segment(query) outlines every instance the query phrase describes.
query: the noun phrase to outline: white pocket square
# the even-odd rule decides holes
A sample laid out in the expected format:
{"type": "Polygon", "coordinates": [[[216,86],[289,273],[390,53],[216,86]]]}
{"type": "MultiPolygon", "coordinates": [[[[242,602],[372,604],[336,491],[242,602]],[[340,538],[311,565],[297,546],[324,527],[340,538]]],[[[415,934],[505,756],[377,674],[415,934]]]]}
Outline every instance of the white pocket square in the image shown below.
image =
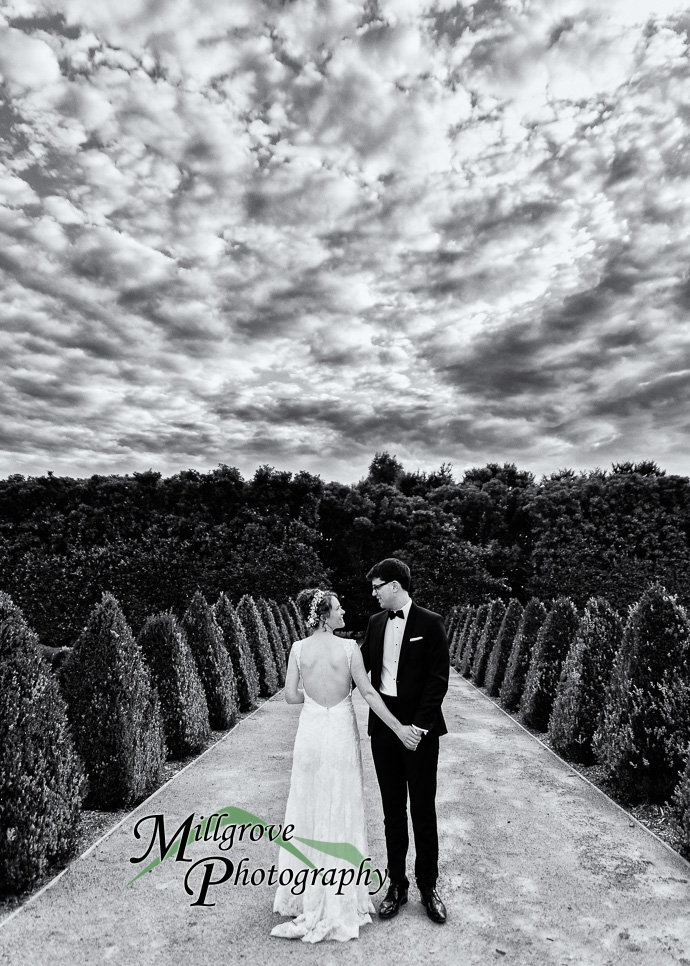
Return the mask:
{"type": "Polygon", "coordinates": [[[412,637],[410,638],[410,642],[418,641],[423,640],[423,636],[418,636],[420,637],[412,637]]]}

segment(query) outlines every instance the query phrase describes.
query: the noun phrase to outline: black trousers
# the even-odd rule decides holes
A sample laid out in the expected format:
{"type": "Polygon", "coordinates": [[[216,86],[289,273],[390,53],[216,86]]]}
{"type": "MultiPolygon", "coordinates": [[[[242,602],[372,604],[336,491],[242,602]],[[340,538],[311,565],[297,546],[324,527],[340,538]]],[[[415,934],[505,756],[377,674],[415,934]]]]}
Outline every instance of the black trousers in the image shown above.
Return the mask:
{"type": "MultiPolygon", "coordinates": [[[[415,751],[408,751],[397,736],[380,721],[372,728],[371,743],[372,754],[382,798],[389,878],[391,882],[408,888],[409,882],[406,873],[406,859],[409,842],[407,807],[408,793],[416,853],[415,874],[417,884],[421,889],[434,887],[438,877],[438,838],[435,802],[439,748],[439,736],[424,735],[415,751]]],[[[397,698],[381,695],[391,712],[396,715],[397,698]]]]}

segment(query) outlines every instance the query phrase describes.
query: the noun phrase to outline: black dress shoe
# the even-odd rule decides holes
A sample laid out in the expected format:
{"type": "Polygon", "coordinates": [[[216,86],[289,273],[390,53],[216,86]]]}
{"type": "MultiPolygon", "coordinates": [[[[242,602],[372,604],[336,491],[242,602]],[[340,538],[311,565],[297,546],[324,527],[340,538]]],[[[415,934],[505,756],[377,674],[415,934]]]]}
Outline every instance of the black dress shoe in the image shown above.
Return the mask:
{"type": "Polygon", "coordinates": [[[389,887],[385,896],[381,903],[378,913],[379,917],[384,919],[388,919],[397,915],[401,905],[404,905],[408,899],[408,888],[392,883],[389,887]]]}
{"type": "Polygon", "coordinates": [[[427,916],[433,921],[437,923],[445,923],[447,918],[446,908],[439,896],[435,888],[430,889],[420,890],[421,897],[421,901],[426,908],[427,916]]]}

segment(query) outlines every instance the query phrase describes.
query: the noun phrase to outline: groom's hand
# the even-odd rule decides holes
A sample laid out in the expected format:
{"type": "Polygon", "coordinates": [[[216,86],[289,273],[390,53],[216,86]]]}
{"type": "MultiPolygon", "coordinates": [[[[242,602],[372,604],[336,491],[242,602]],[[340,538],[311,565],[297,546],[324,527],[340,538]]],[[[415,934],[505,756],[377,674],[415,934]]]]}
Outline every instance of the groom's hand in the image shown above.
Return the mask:
{"type": "Polygon", "coordinates": [[[411,751],[415,751],[422,737],[414,731],[412,725],[402,725],[399,735],[400,739],[406,748],[411,751]]]}

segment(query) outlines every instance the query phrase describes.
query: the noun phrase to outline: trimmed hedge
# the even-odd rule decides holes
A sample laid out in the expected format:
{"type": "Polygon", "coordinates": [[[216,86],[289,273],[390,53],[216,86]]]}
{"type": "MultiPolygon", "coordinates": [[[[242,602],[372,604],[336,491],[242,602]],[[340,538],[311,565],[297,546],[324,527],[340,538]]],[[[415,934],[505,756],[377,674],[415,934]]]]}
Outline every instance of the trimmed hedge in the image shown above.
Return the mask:
{"type": "Polygon", "coordinates": [[[238,692],[239,708],[241,712],[247,712],[256,708],[259,689],[259,679],[254,659],[250,650],[244,628],[233,606],[225,594],[221,593],[213,609],[214,615],[222,631],[226,649],[231,659],[238,692]]]}
{"type": "Polygon", "coordinates": [[[452,608],[445,621],[447,635],[447,639],[449,643],[449,650],[453,643],[454,635],[459,623],[461,623],[464,618],[467,608],[464,606],[457,605],[452,608]]]}
{"type": "Polygon", "coordinates": [[[289,598],[286,605],[289,611],[298,635],[297,639],[305,639],[307,636],[307,629],[299,609],[294,599],[289,598]]]}
{"type": "Polygon", "coordinates": [[[257,605],[258,610],[266,631],[271,651],[274,661],[277,673],[279,688],[284,686],[286,673],[286,657],[282,639],[269,604],[267,600],[263,598],[259,598],[257,605]]]}
{"type": "Polygon", "coordinates": [[[555,601],[540,630],[529,667],[519,708],[523,723],[539,731],[547,731],[549,719],[557,689],[563,664],[574,642],[579,623],[577,611],[572,601],[566,597],[561,597],[555,601]]]}
{"type": "Polygon", "coordinates": [[[300,634],[295,623],[291,612],[286,603],[280,605],[280,610],[287,628],[291,647],[294,642],[300,639],[300,634]]]}
{"type": "Polygon", "coordinates": [[[522,605],[518,600],[513,598],[509,602],[487,664],[484,683],[488,694],[492,696],[498,696],[503,682],[506,666],[524,611],[522,605]]]}
{"type": "MultiPolygon", "coordinates": [[[[21,622],[26,622],[22,611],[14,602],[10,595],[0,590],[0,622],[10,619],[21,622]]],[[[14,652],[14,644],[7,644],[14,652]]],[[[1,652],[0,657],[2,657],[1,652]]]]}
{"type": "Polygon", "coordinates": [[[271,610],[276,626],[278,630],[283,650],[283,655],[286,666],[292,642],[290,638],[290,633],[280,608],[276,601],[268,598],[267,602],[271,610]]]}
{"type": "Polygon", "coordinates": [[[452,622],[448,630],[449,652],[450,663],[454,665],[458,642],[465,625],[468,612],[470,608],[466,605],[455,609],[452,622]]]}
{"type": "Polygon", "coordinates": [[[593,738],[594,753],[606,772],[631,800],[647,800],[657,803],[665,802],[673,791],[683,771],[690,741],[690,626],[685,610],[658,583],[646,590],[636,606],[632,608],[624,631],[622,645],[615,660],[601,720],[593,738]]]}
{"type": "Polygon", "coordinates": [[[245,630],[249,647],[255,662],[259,679],[259,694],[263,697],[271,697],[278,689],[278,676],[273,655],[269,643],[267,633],[255,602],[250,595],[245,595],[240,601],[237,607],[237,614],[245,630]]]}
{"type": "Polygon", "coordinates": [[[490,605],[489,612],[476,649],[471,668],[471,675],[476,685],[480,687],[484,684],[487,664],[506,611],[505,604],[498,598],[490,605]]]}
{"type": "Polygon", "coordinates": [[[458,661],[456,658],[456,668],[464,677],[469,677],[472,661],[478,644],[485,626],[490,608],[490,604],[482,604],[478,608],[469,629],[464,642],[462,653],[458,661]]]}
{"type": "Polygon", "coordinates": [[[680,848],[686,858],[690,857],[690,753],[689,755],[681,779],[672,796],[670,818],[680,838],[680,848]]]}
{"type": "Polygon", "coordinates": [[[623,630],[621,619],[603,598],[592,598],[587,604],[573,645],[564,664],[549,722],[548,733],[553,748],[564,757],[587,764],[594,763],[592,740],[601,714],[615,656],[621,646],[623,630]]]}
{"type": "Polygon", "coordinates": [[[6,595],[0,605],[0,752],[0,892],[19,892],[31,886],[47,869],[51,863],[66,860],[73,852],[77,842],[77,827],[88,785],[83,765],[76,752],[67,716],[67,708],[56,679],[41,656],[38,639],[6,595]]]}
{"type": "Polygon", "coordinates": [[[206,697],[194,658],[185,635],[172,612],[164,612],[147,618],[138,636],[137,641],[148,664],[153,682],[159,696],[166,743],[171,758],[182,758],[202,749],[210,735],[209,712],[206,697]]]}
{"type": "Polygon", "coordinates": [[[477,608],[471,605],[467,607],[467,611],[463,620],[457,627],[451,642],[452,652],[451,663],[456,670],[458,670],[458,666],[466,640],[476,615],[477,608]]]}
{"type": "Polygon", "coordinates": [[[110,809],[133,805],[145,798],[159,781],[166,750],[159,700],[146,662],[116,599],[110,593],[104,593],[101,601],[93,610],[62,670],[62,679],[77,750],[85,764],[90,786],[85,804],[90,807],[110,809]]]}
{"type": "Polygon", "coordinates": [[[513,711],[518,708],[521,698],[533,650],[535,646],[539,632],[547,613],[545,607],[537,598],[533,597],[528,603],[523,614],[511,648],[502,685],[500,691],[500,702],[506,710],[513,711]]]}
{"type": "Polygon", "coordinates": [[[239,720],[239,705],[238,692],[231,660],[226,649],[221,629],[215,619],[212,609],[201,592],[197,590],[182,620],[182,626],[186,634],[197,667],[208,705],[210,726],[215,730],[228,730],[239,720]]]}

